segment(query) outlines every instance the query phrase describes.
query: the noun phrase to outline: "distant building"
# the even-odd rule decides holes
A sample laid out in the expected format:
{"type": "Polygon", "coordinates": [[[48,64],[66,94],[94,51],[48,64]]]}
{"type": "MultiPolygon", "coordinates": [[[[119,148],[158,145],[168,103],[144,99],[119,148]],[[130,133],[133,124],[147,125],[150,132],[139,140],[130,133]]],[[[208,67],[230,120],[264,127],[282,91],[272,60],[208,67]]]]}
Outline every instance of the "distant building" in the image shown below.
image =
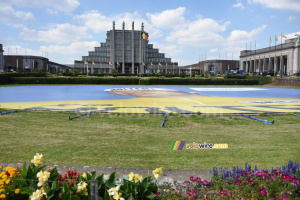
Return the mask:
{"type": "Polygon", "coordinates": [[[159,49],[153,48],[153,44],[149,44],[148,41],[149,34],[144,31],[144,27],[142,23],[141,30],[134,30],[134,22],[132,22],[132,30],[125,30],[125,24],[123,21],[122,30],[115,30],[115,25],[113,21],[113,29],[107,32],[106,42],[102,43],[100,47],[95,47],[95,51],[90,51],[88,56],[82,56],[82,60],[80,61],[75,60],[74,67],[80,72],[86,73],[88,69],[90,73],[96,72],[99,73],[109,73],[111,69],[116,69],[119,73],[126,74],[144,74],[162,72],[168,72],[170,73],[178,71],[178,62],[171,62],[171,58],[166,58],[164,53],[159,53],[159,49]]]}
{"type": "Polygon", "coordinates": [[[4,59],[3,55],[4,49],[3,51],[3,46],[4,45],[0,44],[0,72],[3,72],[4,70],[4,59]]]}
{"type": "Polygon", "coordinates": [[[253,50],[244,50],[240,52],[240,69],[245,71],[245,73],[259,74],[266,73],[270,73],[275,75],[281,74],[292,75],[295,73],[300,72],[300,45],[298,41],[297,43],[297,38],[294,38],[285,40],[285,43],[274,46],[261,49],[253,50]]]}
{"type": "Polygon", "coordinates": [[[210,73],[211,74],[224,74],[226,70],[238,70],[239,68],[239,61],[237,60],[206,60],[195,64],[189,65],[182,67],[180,67],[181,72],[188,74],[189,74],[190,71],[195,71],[197,75],[198,74],[203,74],[206,72],[210,73]]]}
{"type": "Polygon", "coordinates": [[[70,68],[68,66],[49,61],[49,59],[44,57],[39,56],[19,55],[4,55],[4,66],[3,68],[4,72],[11,72],[15,71],[26,72],[31,72],[38,71],[45,72],[58,73],[63,72],[64,68],[66,67],[70,68]]]}

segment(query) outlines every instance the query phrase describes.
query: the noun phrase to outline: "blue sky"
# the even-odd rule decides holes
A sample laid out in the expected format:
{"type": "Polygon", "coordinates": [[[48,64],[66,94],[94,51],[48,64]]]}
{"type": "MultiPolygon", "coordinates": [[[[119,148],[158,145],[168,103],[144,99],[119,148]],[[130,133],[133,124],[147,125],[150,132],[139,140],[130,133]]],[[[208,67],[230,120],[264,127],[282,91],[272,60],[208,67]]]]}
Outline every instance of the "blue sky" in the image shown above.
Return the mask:
{"type": "Polygon", "coordinates": [[[124,20],[126,29],[131,29],[131,23],[135,20],[135,29],[140,31],[141,23],[145,23],[145,29],[149,34],[149,42],[153,44],[155,48],[159,48],[161,53],[165,53],[181,66],[195,63],[203,59],[227,59],[239,59],[240,51],[250,47],[254,49],[256,44],[256,49],[269,47],[270,35],[272,39],[272,46],[275,42],[275,35],[279,36],[277,44],[281,42],[281,32],[289,38],[295,37],[295,33],[300,33],[300,0],[216,0],[212,1],[202,0],[154,0],[150,1],[132,0],[14,0],[0,0],[0,42],[4,47],[5,55],[23,54],[45,56],[45,51],[47,57],[52,61],[64,64],[74,63],[74,60],[81,60],[81,56],[88,55],[88,51],[93,51],[95,46],[99,46],[101,42],[105,42],[106,32],[112,28],[112,20],[116,21],[116,28],[120,29],[124,20]]]}

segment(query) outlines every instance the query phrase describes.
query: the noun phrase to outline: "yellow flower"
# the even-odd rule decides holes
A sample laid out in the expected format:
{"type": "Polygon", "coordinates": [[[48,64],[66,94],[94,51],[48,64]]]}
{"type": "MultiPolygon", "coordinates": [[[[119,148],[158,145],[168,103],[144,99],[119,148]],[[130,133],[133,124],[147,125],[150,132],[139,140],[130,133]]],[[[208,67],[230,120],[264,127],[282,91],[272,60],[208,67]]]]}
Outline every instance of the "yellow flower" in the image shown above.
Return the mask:
{"type": "Polygon", "coordinates": [[[158,179],[162,173],[163,173],[162,168],[155,168],[157,169],[153,171],[153,174],[156,179],[158,179]]]}
{"type": "Polygon", "coordinates": [[[15,194],[19,194],[20,193],[20,189],[15,189],[15,194]]]}
{"type": "Polygon", "coordinates": [[[88,195],[87,190],[87,188],[86,188],[88,184],[85,182],[81,182],[77,184],[77,192],[81,192],[82,191],[84,195],[88,195]]]}
{"type": "Polygon", "coordinates": [[[5,189],[1,189],[0,187],[0,193],[5,192],[5,189]]]}
{"type": "Polygon", "coordinates": [[[111,188],[108,190],[109,196],[114,196],[118,191],[120,187],[121,186],[116,186],[118,187],[111,188]]]}
{"type": "Polygon", "coordinates": [[[43,155],[41,154],[35,153],[37,154],[33,157],[35,158],[30,161],[34,164],[34,165],[38,167],[38,166],[42,165],[42,159],[43,155]]]}
{"type": "Polygon", "coordinates": [[[5,182],[7,186],[10,182],[10,181],[9,179],[5,181],[5,182]]]}
{"type": "Polygon", "coordinates": [[[129,177],[129,181],[130,181],[134,180],[135,182],[136,183],[142,180],[142,176],[141,176],[137,174],[133,174],[133,172],[132,172],[128,175],[129,177]]]}
{"type": "Polygon", "coordinates": [[[113,197],[113,199],[118,200],[124,200],[123,196],[122,198],[122,193],[116,193],[113,197]]]}
{"type": "Polygon", "coordinates": [[[130,181],[134,180],[134,176],[135,176],[133,172],[132,172],[128,175],[129,177],[129,181],[130,181]]]}
{"type": "Polygon", "coordinates": [[[142,180],[142,176],[137,174],[136,173],[134,177],[135,183],[136,183],[142,180]]]}
{"type": "Polygon", "coordinates": [[[83,173],[82,176],[85,180],[87,178],[86,173],[83,173]]]}
{"type": "Polygon", "coordinates": [[[3,169],[3,165],[0,166],[0,171],[4,170],[3,169]]]}
{"type": "Polygon", "coordinates": [[[44,171],[39,171],[41,172],[38,172],[37,176],[39,179],[39,183],[37,184],[39,187],[43,185],[43,183],[47,181],[48,180],[50,176],[50,172],[46,171],[42,172],[44,171]]]}
{"type": "Polygon", "coordinates": [[[0,199],[5,199],[6,197],[6,195],[5,194],[1,194],[0,197],[0,199]]]}

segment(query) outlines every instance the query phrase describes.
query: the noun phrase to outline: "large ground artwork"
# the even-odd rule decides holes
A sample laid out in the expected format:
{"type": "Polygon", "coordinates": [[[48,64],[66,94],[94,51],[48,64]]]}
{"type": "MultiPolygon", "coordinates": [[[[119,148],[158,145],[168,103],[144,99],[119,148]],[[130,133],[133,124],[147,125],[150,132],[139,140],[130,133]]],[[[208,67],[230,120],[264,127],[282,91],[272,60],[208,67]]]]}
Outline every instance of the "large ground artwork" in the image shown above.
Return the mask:
{"type": "Polygon", "coordinates": [[[259,87],[224,87],[188,86],[17,86],[15,87],[0,87],[0,108],[5,109],[19,109],[60,111],[89,112],[94,111],[96,112],[121,113],[187,113],[226,114],[235,113],[253,113],[300,112],[300,89],[290,89],[259,87]]]}

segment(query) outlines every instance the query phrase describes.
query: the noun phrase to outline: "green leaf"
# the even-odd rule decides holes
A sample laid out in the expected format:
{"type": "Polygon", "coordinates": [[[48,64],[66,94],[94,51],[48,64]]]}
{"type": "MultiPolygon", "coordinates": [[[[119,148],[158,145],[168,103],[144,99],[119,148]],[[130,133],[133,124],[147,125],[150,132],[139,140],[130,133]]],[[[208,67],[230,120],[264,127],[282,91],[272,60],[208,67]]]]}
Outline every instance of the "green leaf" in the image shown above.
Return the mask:
{"type": "Polygon", "coordinates": [[[151,192],[152,193],[146,196],[146,197],[150,199],[153,199],[157,196],[155,194],[151,192]]]}
{"type": "Polygon", "coordinates": [[[20,191],[21,194],[30,194],[29,190],[29,186],[25,186],[27,187],[23,187],[20,191]]]}
{"type": "Polygon", "coordinates": [[[148,190],[154,193],[156,193],[158,189],[157,185],[154,183],[152,183],[148,185],[148,190]]]}
{"type": "Polygon", "coordinates": [[[93,178],[91,174],[90,173],[86,173],[87,179],[88,180],[93,180],[93,178]]]}
{"type": "Polygon", "coordinates": [[[71,200],[71,194],[69,190],[68,192],[64,192],[63,200],[71,200]]]}
{"type": "Polygon", "coordinates": [[[28,166],[27,175],[26,174],[26,179],[35,179],[36,178],[34,173],[31,167],[32,166],[28,166]]]}
{"type": "Polygon", "coordinates": [[[57,167],[53,168],[54,169],[50,170],[50,179],[48,180],[54,181],[58,179],[58,172],[56,168],[57,167]]]}
{"type": "Polygon", "coordinates": [[[116,176],[116,172],[113,172],[110,176],[108,180],[107,179],[107,183],[114,184],[115,185],[116,176]]]}
{"type": "Polygon", "coordinates": [[[23,170],[21,170],[19,169],[20,174],[22,178],[26,178],[27,174],[26,166],[26,162],[24,162],[23,166],[23,170]]]}
{"type": "Polygon", "coordinates": [[[92,171],[91,173],[92,177],[92,180],[94,180],[96,176],[96,171],[92,171]]]}
{"type": "Polygon", "coordinates": [[[104,196],[104,200],[110,200],[109,194],[107,190],[105,190],[104,196]]]}
{"type": "Polygon", "coordinates": [[[64,182],[63,185],[63,193],[68,193],[69,192],[70,194],[70,189],[68,184],[66,183],[68,182],[64,182]]]}
{"type": "Polygon", "coordinates": [[[36,191],[38,188],[37,184],[32,181],[31,180],[29,188],[29,192],[30,194],[36,191]]]}
{"type": "Polygon", "coordinates": [[[129,197],[127,200],[134,200],[133,196],[132,195],[131,193],[129,197]]]}

